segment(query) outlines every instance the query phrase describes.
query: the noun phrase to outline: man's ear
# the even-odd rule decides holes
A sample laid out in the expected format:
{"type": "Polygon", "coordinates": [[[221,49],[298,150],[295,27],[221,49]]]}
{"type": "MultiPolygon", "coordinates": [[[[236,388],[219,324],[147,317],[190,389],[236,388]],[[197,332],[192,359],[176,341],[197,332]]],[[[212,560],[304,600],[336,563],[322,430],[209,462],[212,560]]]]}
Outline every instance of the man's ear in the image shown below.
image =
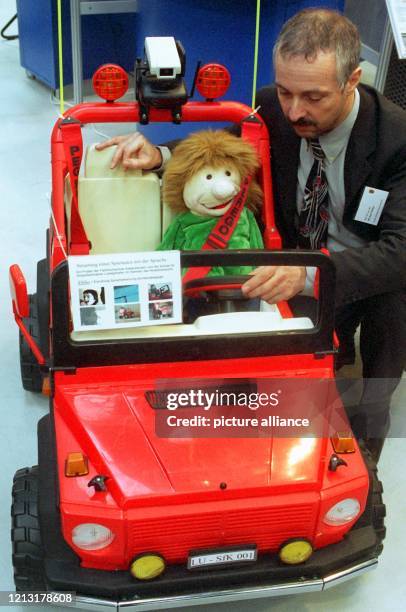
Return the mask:
{"type": "Polygon", "coordinates": [[[348,95],[352,94],[359,83],[361,78],[362,72],[362,71],[361,67],[357,67],[351,74],[345,86],[345,93],[348,95]]]}

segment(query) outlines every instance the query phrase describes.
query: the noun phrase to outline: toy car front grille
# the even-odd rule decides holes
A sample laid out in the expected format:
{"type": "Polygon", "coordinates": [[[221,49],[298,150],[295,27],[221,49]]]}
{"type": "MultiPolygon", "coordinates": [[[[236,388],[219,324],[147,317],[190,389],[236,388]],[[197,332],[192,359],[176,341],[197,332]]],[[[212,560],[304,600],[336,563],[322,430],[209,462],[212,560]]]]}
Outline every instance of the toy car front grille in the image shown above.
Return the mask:
{"type": "MultiPolygon", "coordinates": [[[[168,405],[168,396],[174,394],[178,395],[182,393],[188,394],[193,389],[203,389],[205,393],[213,393],[219,396],[222,394],[243,394],[248,397],[250,393],[257,393],[257,382],[243,379],[228,379],[227,384],[220,380],[217,384],[213,384],[207,385],[207,381],[200,380],[191,382],[187,388],[179,388],[156,390],[149,390],[145,392],[145,398],[153,409],[166,409],[168,405]]],[[[196,408],[196,404],[192,407],[196,408]]]]}
{"type": "Polygon", "coordinates": [[[192,549],[251,543],[256,544],[260,550],[277,550],[281,543],[290,538],[298,536],[313,539],[318,503],[284,506],[240,509],[223,512],[213,512],[156,518],[146,518],[129,521],[129,550],[131,558],[146,550],[156,550],[170,562],[181,562],[185,560],[192,549]]]}
{"type": "Polygon", "coordinates": [[[172,391],[145,391],[145,397],[148,402],[152,408],[157,409],[163,409],[167,408],[168,396],[172,391]]]}

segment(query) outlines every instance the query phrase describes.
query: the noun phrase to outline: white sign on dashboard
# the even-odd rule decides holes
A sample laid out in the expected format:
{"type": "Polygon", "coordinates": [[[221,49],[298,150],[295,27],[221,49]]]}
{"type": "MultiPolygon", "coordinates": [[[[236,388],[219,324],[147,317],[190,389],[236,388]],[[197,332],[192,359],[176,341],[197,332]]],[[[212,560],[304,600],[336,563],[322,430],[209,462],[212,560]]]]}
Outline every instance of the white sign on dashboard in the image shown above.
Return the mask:
{"type": "Polygon", "coordinates": [[[163,252],[144,252],[87,256],[72,256],[68,258],[73,326],[75,331],[83,331],[93,329],[110,329],[161,324],[178,323],[182,321],[182,302],[180,256],[180,251],[167,251],[163,252]]]}

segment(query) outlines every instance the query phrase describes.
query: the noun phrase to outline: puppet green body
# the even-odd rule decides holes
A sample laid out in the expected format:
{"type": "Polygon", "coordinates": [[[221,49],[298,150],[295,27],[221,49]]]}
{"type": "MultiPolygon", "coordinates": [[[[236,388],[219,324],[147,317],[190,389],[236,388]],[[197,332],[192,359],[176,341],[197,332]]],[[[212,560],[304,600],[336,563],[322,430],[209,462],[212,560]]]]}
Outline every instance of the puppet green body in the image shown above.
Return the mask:
{"type": "MultiPolygon", "coordinates": [[[[218,221],[218,218],[200,216],[188,211],[178,215],[172,222],[166,231],[161,243],[156,250],[200,250],[218,221]]],[[[227,249],[262,249],[264,245],[260,231],[254,215],[248,208],[244,208],[228,244],[227,249]]],[[[222,275],[244,275],[249,273],[254,269],[250,266],[239,266],[221,267],[217,266],[210,270],[209,275],[213,276],[222,275]]]]}

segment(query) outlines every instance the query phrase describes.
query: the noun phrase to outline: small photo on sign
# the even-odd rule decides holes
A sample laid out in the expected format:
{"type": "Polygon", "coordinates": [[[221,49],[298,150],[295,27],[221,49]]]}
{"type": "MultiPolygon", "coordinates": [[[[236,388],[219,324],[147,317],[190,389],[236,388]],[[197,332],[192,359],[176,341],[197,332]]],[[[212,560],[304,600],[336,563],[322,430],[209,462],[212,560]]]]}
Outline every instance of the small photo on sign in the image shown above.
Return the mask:
{"type": "Polygon", "coordinates": [[[168,282],[164,282],[166,283],[150,284],[148,286],[148,297],[149,301],[162,300],[172,300],[173,296],[172,283],[168,282]]]}
{"type": "Polygon", "coordinates": [[[105,310],[105,291],[104,287],[93,288],[79,289],[80,318],[81,325],[86,326],[95,326],[99,324],[101,311],[105,310]]]}
{"type": "Polygon", "coordinates": [[[169,319],[173,318],[173,301],[164,301],[162,302],[149,302],[149,320],[169,319]]]}
{"type": "Polygon", "coordinates": [[[114,300],[115,304],[124,304],[131,303],[133,304],[139,302],[139,284],[132,284],[130,285],[118,286],[114,286],[114,300]]]}
{"type": "Polygon", "coordinates": [[[126,303],[122,305],[115,305],[115,323],[130,323],[137,322],[141,320],[140,304],[126,303]]]}
{"type": "Polygon", "coordinates": [[[105,306],[105,291],[104,287],[94,287],[90,288],[80,289],[79,292],[79,301],[81,307],[94,306],[105,306]]]}

